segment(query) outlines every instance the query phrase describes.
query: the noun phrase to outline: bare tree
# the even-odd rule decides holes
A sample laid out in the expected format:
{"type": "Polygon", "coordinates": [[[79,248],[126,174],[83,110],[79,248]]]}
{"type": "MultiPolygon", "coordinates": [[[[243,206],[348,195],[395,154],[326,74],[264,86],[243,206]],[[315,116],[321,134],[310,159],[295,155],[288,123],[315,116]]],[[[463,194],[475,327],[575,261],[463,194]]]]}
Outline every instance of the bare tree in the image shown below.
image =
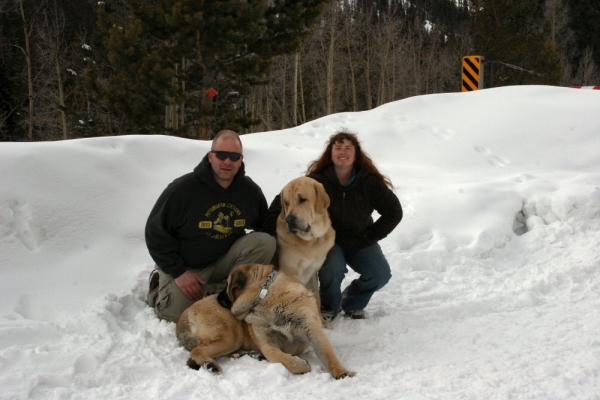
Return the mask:
{"type": "Polygon", "coordinates": [[[372,26],[369,20],[371,18],[367,15],[364,16],[367,17],[361,20],[362,24],[363,39],[362,44],[364,46],[362,52],[358,52],[363,55],[360,59],[362,62],[362,68],[364,72],[363,82],[365,86],[364,91],[366,99],[366,109],[369,110],[373,108],[372,99],[373,101],[371,77],[372,65],[372,60],[375,53],[374,49],[372,45],[373,39],[372,30],[372,26]]]}
{"type": "Polygon", "coordinates": [[[23,127],[29,141],[36,139],[56,139],[68,137],[67,120],[65,112],[65,107],[66,94],[64,84],[65,72],[62,66],[67,56],[64,35],[65,21],[55,2],[53,9],[49,9],[47,0],[36,1],[14,0],[13,4],[4,2],[4,11],[14,13],[18,16],[21,23],[22,37],[16,36],[11,37],[10,45],[20,51],[24,58],[22,74],[17,71],[12,77],[14,84],[18,86],[23,86],[27,88],[27,97],[19,103],[19,107],[25,107],[24,118],[16,122],[23,127]]]}
{"type": "Polygon", "coordinates": [[[33,65],[31,43],[35,36],[35,23],[36,17],[43,9],[47,5],[44,0],[38,2],[36,8],[32,11],[31,16],[25,14],[24,0],[17,0],[18,10],[19,11],[23,27],[24,41],[25,42],[24,47],[14,44],[13,45],[21,50],[25,58],[27,75],[28,101],[28,137],[31,142],[33,139],[33,129],[35,125],[35,118],[34,109],[35,102],[33,65]]]}
{"type": "Polygon", "coordinates": [[[576,80],[581,85],[597,85],[600,80],[600,72],[597,65],[595,64],[592,49],[588,47],[581,58],[578,70],[577,69],[576,80]]]}
{"type": "MultiPolygon", "coordinates": [[[[6,124],[10,117],[18,110],[20,105],[19,100],[15,98],[10,96],[6,96],[2,95],[0,99],[0,137],[5,137],[7,134],[7,129],[6,124]]],[[[0,41],[0,71],[7,67],[8,61],[2,56],[8,53],[6,45],[4,41],[0,41]]],[[[5,79],[8,77],[2,77],[5,79]]],[[[1,14],[1,8],[0,11],[1,14]]]]}
{"type": "Polygon", "coordinates": [[[570,12],[567,0],[546,0],[545,5],[545,18],[550,28],[549,39],[556,47],[559,51],[562,66],[564,71],[562,85],[568,85],[575,79],[573,70],[570,61],[574,57],[576,50],[574,33],[569,27],[569,18],[570,12]]]}
{"type": "Polygon", "coordinates": [[[356,61],[354,55],[355,53],[354,48],[356,47],[355,42],[356,38],[355,31],[355,22],[351,19],[350,21],[346,21],[344,25],[344,41],[343,45],[346,55],[346,61],[349,75],[346,80],[348,81],[351,103],[350,101],[351,107],[350,111],[359,111],[357,88],[357,72],[356,61]]]}
{"type": "MultiPolygon", "coordinates": [[[[53,109],[57,109],[60,116],[60,125],[61,137],[65,140],[69,138],[68,131],[66,109],[65,76],[65,72],[62,66],[67,56],[67,45],[64,36],[65,26],[66,24],[64,15],[59,11],[56,2],[52,15],[46,17],[45,22],[45,40],[41,40],[42,43],[47,43],[47,47],[48,57],[53,61],[55,74],[54,79],[48,81],[54,81],[57,86],[52,86],[52,91],[54,95],[50,94],[50,98],[54,98],[54,100],[46,103],[53,109]]],[[[53,125],[53,110],[49,114],[49,121],[45,124],[53,125]]],[[[39,53],[42,54],[41,48],[39,53]]]]}
{"type": "Polygon", "coordinates": [[[294,126],[298,125],[298,88],[299,66],[299,54],[297,51],[294,55],[293,75],[292,86],[292,105],[291,107],[292,111],[292,123],[294,126]]]}
{"type": "Polygon", "coordinates": [[[376,102],[375,107],[397,99],[396,92],[396,84],[398,75],[402,73],[398,66],[402,64],[400,59],[405,52],[405,39],[401,37],[400,33],[404,23],[400,19],[388,18],[374,29],[374,36],[373,41],[376,48],[375,52],[378,56],[376,61],[378,80],[376,102]]]}
{"type": "MultiPolygon", "coordinates": [[[[34,56],[32,65],[34,73],[33,86],[34,119],[35,123],[35,139],[42,140],[52,140],[67,139],[79,136],[74,133],[75,126],[82,128],[89,122],[79,118],[75,119],[79,109],[85,110],[86,106],[81,97],[76,97],[78,74],[78,69],[75,62],[77,51],[77,40],[67,40],[68,32],[75,32],[73,27],[68,28],[66,17],[56,2],[41,11],[36,21],[36,38],[31,47],[34,56]],[[76,100],[83,101],[78,105],[76,100]]],[[[80,35],[76,34],[72,36],[78,39],[80,35]]]]}
{"type": "Polygon", "coordinates": [[[333,105],[334,75],[334,71],[336,48],[336,20],[338,8],[336,3],[333,3],[335,7],[331,7],[329,15],[329,43],[327,55],[326,68],[327,79],[326,82],[326,115],[333,113],[333,105]]]}

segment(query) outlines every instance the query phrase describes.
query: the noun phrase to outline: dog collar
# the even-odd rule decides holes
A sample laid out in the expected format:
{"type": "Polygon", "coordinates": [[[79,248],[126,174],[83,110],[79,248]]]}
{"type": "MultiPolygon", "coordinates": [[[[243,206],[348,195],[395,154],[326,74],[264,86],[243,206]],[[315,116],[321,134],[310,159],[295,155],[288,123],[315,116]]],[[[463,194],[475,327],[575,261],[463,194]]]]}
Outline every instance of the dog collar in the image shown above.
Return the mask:
{"type": "Polygon", "coordinates": [[[277,275],[277,273],[274,269],[269,275],[266,280],[261,286],[261,291],[260,289],[259,295],[260,299],[264,299],[267,295],[269,286],[270,286],[275,279],[277,275]]]}

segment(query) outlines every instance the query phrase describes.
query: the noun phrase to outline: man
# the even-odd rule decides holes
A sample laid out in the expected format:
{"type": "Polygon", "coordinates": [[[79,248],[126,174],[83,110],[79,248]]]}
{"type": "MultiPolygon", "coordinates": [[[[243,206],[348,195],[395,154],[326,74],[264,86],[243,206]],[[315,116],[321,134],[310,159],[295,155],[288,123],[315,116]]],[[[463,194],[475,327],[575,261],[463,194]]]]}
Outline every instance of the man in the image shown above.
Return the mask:
{"type": "Polygon", "coordinates": [[[183,311],[196,301],[223,288],[228,274],[236,265],[244,263],[271,263],[276,247],[275,238],[266,233],[256,232],[261,227],[268,208],[266,200],[259,186],[246,176],[243,161],[243,147],[239,136],[233,131],[225,130],[218,133],[213,140],[211,149],[193,171],[173,181],[160,196],[150,214],[146,226],[145,234],[147,247],[157,267],[150,275],[150,289],[147,301],[161,319],[176,322],[183,311]],[[256,231],[246,234],[247,228],[256,231]]]}

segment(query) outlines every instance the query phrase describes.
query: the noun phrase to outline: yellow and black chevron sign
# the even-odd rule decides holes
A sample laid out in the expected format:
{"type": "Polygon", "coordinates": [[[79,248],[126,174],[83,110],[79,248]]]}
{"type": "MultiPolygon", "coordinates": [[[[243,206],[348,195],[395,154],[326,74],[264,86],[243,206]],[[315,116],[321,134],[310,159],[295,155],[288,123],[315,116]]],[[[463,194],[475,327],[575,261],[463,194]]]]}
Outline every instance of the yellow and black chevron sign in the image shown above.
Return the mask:
{"type": "Polygon", "coordinates": [[[483,70],[482,66],[483,58],[482,56],[463,56],[462,77],[462,92],[474,91],[483,88],[483,70]]]}

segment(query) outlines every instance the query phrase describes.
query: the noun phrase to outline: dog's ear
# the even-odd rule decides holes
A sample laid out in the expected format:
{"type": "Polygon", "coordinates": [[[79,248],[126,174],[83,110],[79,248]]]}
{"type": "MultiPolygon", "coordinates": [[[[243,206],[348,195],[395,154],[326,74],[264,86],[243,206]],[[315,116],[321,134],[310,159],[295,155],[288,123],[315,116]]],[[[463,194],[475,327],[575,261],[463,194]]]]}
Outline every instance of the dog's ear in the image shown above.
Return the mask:
{"type": "Polygon", "coordinates": [[[287,214],[287,210],[288,204],[286,203],[284,194],[285,188],[281,191],[280,196],[281,214],[282,215],[285,217],[287,214]]]}
{"type": "Polygon", "coordinates": [[[246,284],[247,280],[246,271],[239,269],[235,269],[230,275],[228,280],[227,291],[227,295],[232,302],[234,302],[243,290],[246,284]]]}
{"type": "Polygon", "coordinates": [[[316,202],[315,207],[318,214],[325,214],[327,209],[330,204],[330,199],[324,188],[322,184],[316,181],[315,180],[314,185],[316,196],[316,202]]]}
{"type": "Polygon", "coordinates": [[[227,291],[227,289],[223,289],[218,295],[217,300],[220,305],[224,308],[229,309],[231,309],[232,303],[231,299],[229,297],[227,291]]]}

